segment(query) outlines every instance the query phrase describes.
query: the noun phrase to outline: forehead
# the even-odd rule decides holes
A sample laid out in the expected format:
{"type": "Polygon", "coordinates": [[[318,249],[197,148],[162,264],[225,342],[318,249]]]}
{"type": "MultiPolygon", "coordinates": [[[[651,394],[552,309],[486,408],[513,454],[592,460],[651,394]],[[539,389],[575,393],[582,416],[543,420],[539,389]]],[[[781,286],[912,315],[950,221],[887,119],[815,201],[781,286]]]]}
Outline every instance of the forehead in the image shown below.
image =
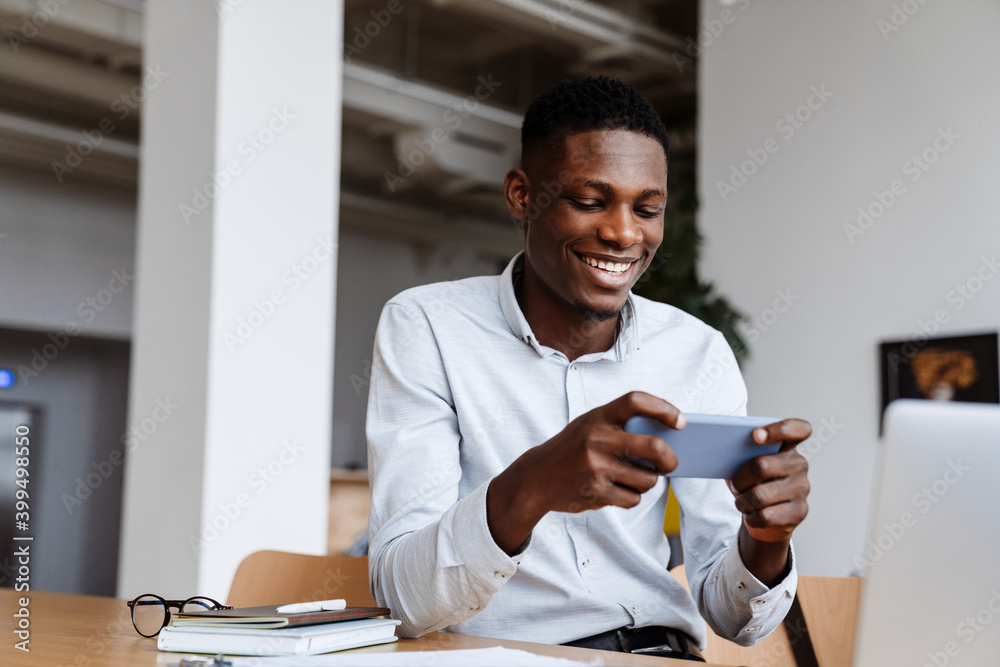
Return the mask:
{"type": "Polygon", "coordinates": [[[612,184],[618,187],[665,188],[667,176],[667,159],[663,146],[656,139],[640,133],[622,129],[616,130],[598,130],[566,135],[561,142],[561,150],[555,152],[549,166],[549,171],[564,175],[567,182],[579,180],[594,180],[612,184]]]}

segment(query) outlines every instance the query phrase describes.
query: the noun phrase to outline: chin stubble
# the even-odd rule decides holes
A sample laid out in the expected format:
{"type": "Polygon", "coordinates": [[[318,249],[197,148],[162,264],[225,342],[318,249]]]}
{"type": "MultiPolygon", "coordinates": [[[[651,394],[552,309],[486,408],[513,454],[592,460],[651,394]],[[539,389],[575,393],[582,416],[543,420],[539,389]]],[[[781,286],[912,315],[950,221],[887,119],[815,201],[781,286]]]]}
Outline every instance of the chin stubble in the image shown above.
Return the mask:
{"type": "Polygon", "coordinates": [[[582,315],[585,319],[599,323],[618,317],[621,311],[620,310],[602,310],[594,309],[579,303],[575,303],[574,306],[578,313],[582,315]]]}

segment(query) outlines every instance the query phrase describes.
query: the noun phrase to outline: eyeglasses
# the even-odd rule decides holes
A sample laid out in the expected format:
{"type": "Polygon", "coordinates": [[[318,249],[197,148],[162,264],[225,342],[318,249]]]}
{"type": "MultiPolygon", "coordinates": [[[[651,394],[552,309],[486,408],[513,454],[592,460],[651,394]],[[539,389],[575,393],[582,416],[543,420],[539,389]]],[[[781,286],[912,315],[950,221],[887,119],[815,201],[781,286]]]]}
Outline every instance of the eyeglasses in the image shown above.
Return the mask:
{"type": "Polygon", "coordinates": [[[157,636],[162,629],[169,623],[171,618],[170,609],[176,609],[182,613],[200,612],[221,609],[232,609],[233,607],[224,605],[210,598],[200,596],[196,596],[183,600],[167,600],[156,595],[145,594],[127,602],[131,612],[131,619],[136,630],[141,636],[149,638],[157,636]]]}

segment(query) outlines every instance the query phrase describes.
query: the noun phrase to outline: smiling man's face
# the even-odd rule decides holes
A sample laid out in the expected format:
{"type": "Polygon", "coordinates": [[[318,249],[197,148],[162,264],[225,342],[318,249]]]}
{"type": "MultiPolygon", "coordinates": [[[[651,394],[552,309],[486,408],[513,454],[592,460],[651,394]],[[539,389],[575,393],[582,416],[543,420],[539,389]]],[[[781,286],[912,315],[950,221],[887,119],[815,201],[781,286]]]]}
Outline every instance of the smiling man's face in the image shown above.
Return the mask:
{"type": "Polygon", "coordinates": [[[538,289],[540,298],[556,309],[571,308],[584,317],[606,320],[616,316],[626,303],[629,291],[650,263],[663,238],[663,213],[667,198],[667,162],[663,146],[655,138],[627,130],[599,130],[570,135],[564,139],[562,157],[547,162],[544,157],[537,158],[528,176],[530,196],[539,213],[527,222],[525,233],[526,261],[526,283],[538,289]],[[561,191],[546,207],[540,205],[545,203],[543,183],[560,183],[561,191]]]}

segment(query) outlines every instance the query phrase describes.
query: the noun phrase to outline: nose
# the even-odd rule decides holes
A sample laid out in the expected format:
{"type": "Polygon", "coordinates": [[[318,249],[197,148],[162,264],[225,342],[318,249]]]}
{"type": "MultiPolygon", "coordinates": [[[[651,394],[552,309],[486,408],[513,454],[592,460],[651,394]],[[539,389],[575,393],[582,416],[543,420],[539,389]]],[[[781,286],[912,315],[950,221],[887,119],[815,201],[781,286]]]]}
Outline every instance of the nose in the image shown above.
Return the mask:
{"type": "Polygon", "coordinates": [[[642,229],[630,205],[623,204],[608,209],[606,215],[602,216],[597,232],[600,239],[605,242],[620,248],[627,248],[643,240],[642,229]]]}

